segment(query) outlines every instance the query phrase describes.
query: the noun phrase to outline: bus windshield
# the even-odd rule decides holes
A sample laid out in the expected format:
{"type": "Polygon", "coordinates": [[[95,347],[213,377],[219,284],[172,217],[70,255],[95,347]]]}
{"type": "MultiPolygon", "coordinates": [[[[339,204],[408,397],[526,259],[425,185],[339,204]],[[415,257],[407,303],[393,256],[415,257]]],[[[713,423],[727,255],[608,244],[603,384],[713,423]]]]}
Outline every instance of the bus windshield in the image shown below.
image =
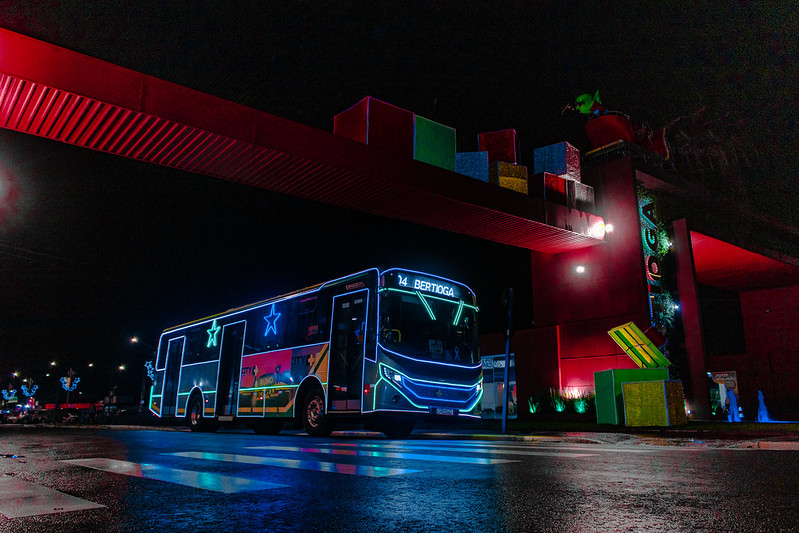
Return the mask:
{"type": "Polygon", "coordinates": [[[477,320],[477,308],[461,300],[445,298],[417,291],[391,288],[381,288],[380,293],[380,342],[387,349],[414,358],[466,366],[472,366],[479,363],[477,320]]]}

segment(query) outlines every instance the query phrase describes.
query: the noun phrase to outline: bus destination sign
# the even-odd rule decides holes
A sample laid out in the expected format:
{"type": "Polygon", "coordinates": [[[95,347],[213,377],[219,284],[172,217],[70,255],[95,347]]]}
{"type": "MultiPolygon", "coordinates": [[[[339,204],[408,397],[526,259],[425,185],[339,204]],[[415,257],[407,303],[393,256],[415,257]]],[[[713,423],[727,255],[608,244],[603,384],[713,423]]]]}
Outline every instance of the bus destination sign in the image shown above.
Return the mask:
{"type": "Polygon", "coordinates": [[[448,281],[419,275],[412,272],[403,272],[397,271],[395,281],[397,287],[412,290],[453,298],[460,298],[460,288],[448,281]]]}

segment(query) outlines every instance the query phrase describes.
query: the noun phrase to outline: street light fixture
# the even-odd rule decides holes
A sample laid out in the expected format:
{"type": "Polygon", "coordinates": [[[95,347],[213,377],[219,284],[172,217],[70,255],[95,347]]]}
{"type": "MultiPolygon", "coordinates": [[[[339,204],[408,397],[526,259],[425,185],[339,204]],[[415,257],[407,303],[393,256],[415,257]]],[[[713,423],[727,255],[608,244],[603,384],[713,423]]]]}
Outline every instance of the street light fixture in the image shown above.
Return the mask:
{"type": "Polygon", "coordinates": [[[135,345],[140,344],[153,351],[155,351],[154,347],[137,336],[131,336],[129,339],[129,343],[135,345]]]}

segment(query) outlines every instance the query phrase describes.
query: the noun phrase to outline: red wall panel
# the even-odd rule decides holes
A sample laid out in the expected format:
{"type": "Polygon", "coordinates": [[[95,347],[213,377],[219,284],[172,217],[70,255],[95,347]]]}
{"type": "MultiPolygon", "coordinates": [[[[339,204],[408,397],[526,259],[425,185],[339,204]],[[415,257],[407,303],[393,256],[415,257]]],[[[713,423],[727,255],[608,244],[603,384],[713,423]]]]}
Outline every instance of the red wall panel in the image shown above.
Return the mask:
{"type": "MultiPolygon", "coordinates": [[[[517,383],[517,399],[519,406],[519,415],[524,417],[527,413],[526,402],[529,397],[536,393],[549,391],[551,387],[558,387],[559,377],[559,369],[557,353],[557,333],[556,328],[537,328],[514,332],[511,338],[511,352],[515,354],[515,359],[517,383]]],[[[481,337],[481,355],[505,354],[505,339],[503,334],[492,334],[481,337]]]]}
{"type": "Polygon", "coordinates": [[[799,372],[799,358],[797,354],[797,341],[799,337],[799,285],[781,288],[740,293],[741,306],[748,354],[742,358],[715,357],[709,362],[713,370],[723,370],[722,365],[732,366],[731,370],[737,370],[745,417],[756,418],[757,400],[757,390],[763,391],[766,403],[773,417],[795,420],[799,418],[799,388],[795,379],[799,372]]]}
{"type": "Polygon", "coordinates": [[[632,360],[626,355],[604,356],[593,357],[578,359],[561,359],[562,389],[581,389],[576,392],[584,392],[594,389],[594,372],[620,368],[625,369],[631,369],[638,368],[632,360]]]}
{"type": "Polygon", "coordinates": [[[539,326],[560,326],[560,381],[555,386],[593,388],[593,372],[613,368],[634,368],[635,365],[609,337],[606,332],[613,327],[632,321],[645,330],[649,325],[649,313],[640,240],[633,168],[629,159],[623,159],[594,168],[584,169],[583,180],[597,188],[597,213],[614,225],[614,231],[606,235],[604,244],[590,248],[554,255],[533,252],[531,256],[535,321],[539,326]],[[576,272],[577,265],[585,268],[582,273],[576,272]]]}

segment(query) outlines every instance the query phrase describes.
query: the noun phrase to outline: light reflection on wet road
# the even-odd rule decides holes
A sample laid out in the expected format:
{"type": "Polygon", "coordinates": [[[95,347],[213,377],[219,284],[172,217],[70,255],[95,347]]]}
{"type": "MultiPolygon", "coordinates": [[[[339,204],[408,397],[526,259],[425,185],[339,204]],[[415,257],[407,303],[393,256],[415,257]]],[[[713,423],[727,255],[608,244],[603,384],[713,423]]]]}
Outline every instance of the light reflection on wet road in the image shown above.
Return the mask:
{"type": "Polygon", "coordinates": [[[5,531],[372,531],[376,529],[395,531],[774,531],[799,528],[799,479],[799,451],[663,446],[626,442],[612,444],[563,442],[542,438],[521,442],[425,439],[387,440],[375,435],[336,434],[324,440],[289,434],[270,438],[240,431],[206,435],[177,431],[52,428],[14,428],[0,427],[0,530],[5,531]]]}

